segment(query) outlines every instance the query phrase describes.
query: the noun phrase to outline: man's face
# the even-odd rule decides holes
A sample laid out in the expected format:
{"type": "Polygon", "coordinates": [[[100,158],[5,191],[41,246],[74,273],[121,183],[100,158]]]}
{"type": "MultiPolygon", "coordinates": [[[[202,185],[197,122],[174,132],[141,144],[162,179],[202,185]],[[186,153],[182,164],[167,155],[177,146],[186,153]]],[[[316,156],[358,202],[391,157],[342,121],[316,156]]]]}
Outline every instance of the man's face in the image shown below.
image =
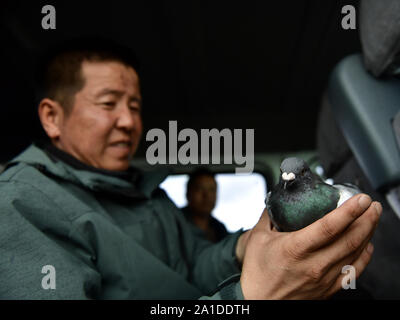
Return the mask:
{"type": "Polygon", "coordinates": [[[215,207],[217,190],[217,185],[215,180],[212,176],[204,175],[196,177],[188,192],[187,196],[188,200],[188,204],[190,208],[194,213],[202,215],[210,215],[214,207],[215,207]]]}
{"type": "Polygon", "coordinates": [[[61,149],[83,162],[94,167],[109,170],[121,171],[127,169],[140,141],[142,131],[141,110],[141,99],[138,75],[133,69],[118,62],[82,62],[82,75],[85,80],[85,85],[75,96],[73,106],[68,116],[64,117],[60,127],[60,135],[55,144],[61,149]]]}

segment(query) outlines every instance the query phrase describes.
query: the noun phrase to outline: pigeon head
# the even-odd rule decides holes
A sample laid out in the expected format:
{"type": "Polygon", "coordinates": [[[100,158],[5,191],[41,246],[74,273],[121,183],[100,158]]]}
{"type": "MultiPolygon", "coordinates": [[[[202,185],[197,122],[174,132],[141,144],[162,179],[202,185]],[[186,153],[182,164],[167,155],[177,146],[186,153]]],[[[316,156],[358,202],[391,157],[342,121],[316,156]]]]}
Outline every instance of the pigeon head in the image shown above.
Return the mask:
{"type": "Polygon", "coordinates": [[[304,181],[307,179],[311,178],[312,173],[309,167],[305,161],[301,159],[295,157],[291,157],[283,160],[280,167],[281,175],[280,180],[282,184],[283,182],[284,189],[296,185],[300,181],[304,181]]]}

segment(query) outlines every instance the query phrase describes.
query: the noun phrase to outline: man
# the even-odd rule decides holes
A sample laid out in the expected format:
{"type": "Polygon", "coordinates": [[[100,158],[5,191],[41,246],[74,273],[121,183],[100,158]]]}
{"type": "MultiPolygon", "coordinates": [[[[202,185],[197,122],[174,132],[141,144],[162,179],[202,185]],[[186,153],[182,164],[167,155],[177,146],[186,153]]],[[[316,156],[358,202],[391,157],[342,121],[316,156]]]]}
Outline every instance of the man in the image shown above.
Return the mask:
{"type": "Polygon", "coordinates": [[[137,147],[142,133],[141,110],[142,106],[137,65],[123,49],[105,46],[98,47],[83,43],[60,51],[49,60],[45,69],[43,98],[37,108],[41,123],[51,143],[47,146],[34,144],[9,163],[0,178],[0,297],[12,299],[143,299],[173,299],[177,298],[194,299],[206,294],[216,298],[239,299],[327,298],[340,289],[343,276],[340,271],[344,265],[353,265],[359,276],[371,258],[372,249],[368,244],[377,224],[381,207],[365,195],[355,196],[342,206],[308,227],[294,233],[279,233],[272,230],[266,210],[255,228],[243,234],[236,233],[213,245],[194,236],[181,213],[158,187],[164,176],[159,173],[143,173],[129,165],[137,147]],[[213,291],[225,277],[229,279],[213,295],[213,291]],[[230,277],[240,271],[242,264],[241,276],[230,277]]]}
{"type": "Polygon", "coordinates": [[[187,206],[182,209],[186,217],[195,227],[194,232],[200,236],[214,243],[220,241],[229,234],[223,224],[211,215],[216,203],[217,191],[217,184],[214,177],[214,174],[205,168],[199,168],[190,174],[187,186],[186,196],[188,202],[187,206]]]}

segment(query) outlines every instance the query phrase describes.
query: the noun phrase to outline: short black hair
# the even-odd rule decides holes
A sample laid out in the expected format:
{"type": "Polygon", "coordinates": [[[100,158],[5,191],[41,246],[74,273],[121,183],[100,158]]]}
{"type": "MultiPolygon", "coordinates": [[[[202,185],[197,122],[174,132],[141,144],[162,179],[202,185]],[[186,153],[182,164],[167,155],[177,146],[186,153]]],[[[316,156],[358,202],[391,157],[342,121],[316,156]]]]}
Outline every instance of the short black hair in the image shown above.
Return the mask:
{"type": "Polygon", "coordinates": [[[189,179],[187,183],[187,191],[190,189],[196,179],[201,176],[209,176],[215,179],[215,173],[214,173],[205,167],[201,167],[196,169],[189,174],[189,179]]]}
{"type": "Polygon", "coordinates": [[[139,62],[134,52],[129,48],[116,43],[112,40],[98,37],[83,37],[67,40],[52,47],[43,55],[38,64],[37,79],[39,85],[37,94],[39,99],[49,98],[59,102],[66,112],[70,112],[70,108],[73,104],[73,97],[84,85],[84,80],[81,73],[81,66],[84,61],[95,62],[101,62],[116,61],[133,68],[140,75],[140,67],[139,62]]]}

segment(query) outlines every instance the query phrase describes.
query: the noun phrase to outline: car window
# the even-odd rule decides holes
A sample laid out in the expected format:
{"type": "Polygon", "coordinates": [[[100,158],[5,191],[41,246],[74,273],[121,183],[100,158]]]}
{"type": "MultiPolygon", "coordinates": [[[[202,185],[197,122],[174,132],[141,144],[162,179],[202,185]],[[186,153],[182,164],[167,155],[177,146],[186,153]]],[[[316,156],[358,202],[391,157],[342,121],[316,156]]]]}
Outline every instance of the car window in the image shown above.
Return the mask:
{"type": "MultiPolygon", "coordinates": [[[[253,173],[249,175],[241,175],[222,173],[215,176],[218,185],[217,202],[212,214],[218,220],[223,223],[229,232],[233,232],[242,228],[247,229],[252,228],[257,222],[265,206],[264,202],[267,190],[266,182],[263,176],[258,173],[253,173]]],[[[179,208],[181,208],[187,205],[186,194],[186,186],[188,179],[188,175],[180,174],[170,176],[160,185],[179,208]]]]}

